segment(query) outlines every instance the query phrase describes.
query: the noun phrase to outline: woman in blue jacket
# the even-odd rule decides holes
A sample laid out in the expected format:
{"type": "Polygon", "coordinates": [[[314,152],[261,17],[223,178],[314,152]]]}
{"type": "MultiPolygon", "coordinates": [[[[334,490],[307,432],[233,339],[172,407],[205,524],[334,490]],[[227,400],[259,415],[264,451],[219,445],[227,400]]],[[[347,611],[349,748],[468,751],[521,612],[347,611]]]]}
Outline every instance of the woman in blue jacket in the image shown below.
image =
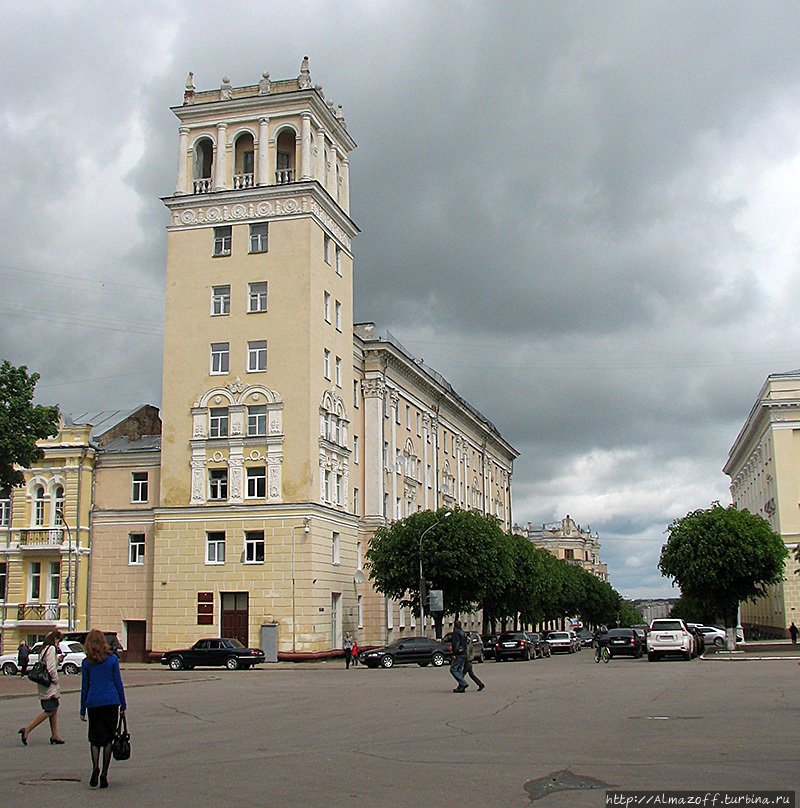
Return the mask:
{"type": "Polygon", "coordinates": [[[126,711],[126,701],[117,657],[109,651],[104,635],[100,630],[93,629],[88,634],[84,643],[86,658],[82,663],[82,679],[80,717],[85,722],[88,711],[88,738],[91,746],[92,768],[90,786],[103,788],[108,786],[107,774],[111,758],[111,749],[120,713],[126,711]],[[100,750],[103,749],[102,772],[100,768],[100,750]]]}

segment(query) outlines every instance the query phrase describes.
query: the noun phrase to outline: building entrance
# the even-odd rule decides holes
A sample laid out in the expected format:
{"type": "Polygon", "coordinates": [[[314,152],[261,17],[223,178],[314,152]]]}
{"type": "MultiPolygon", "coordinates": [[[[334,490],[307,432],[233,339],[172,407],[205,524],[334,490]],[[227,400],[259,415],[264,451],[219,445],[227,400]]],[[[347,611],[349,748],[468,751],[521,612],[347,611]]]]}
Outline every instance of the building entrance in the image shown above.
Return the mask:
{"type": "Polygon", "coordinates": [[[247,592],[222,592],[221,597],[221,636],[225,638],[237,638],[244,646],[249,646],[249,608],[247,592]]]}

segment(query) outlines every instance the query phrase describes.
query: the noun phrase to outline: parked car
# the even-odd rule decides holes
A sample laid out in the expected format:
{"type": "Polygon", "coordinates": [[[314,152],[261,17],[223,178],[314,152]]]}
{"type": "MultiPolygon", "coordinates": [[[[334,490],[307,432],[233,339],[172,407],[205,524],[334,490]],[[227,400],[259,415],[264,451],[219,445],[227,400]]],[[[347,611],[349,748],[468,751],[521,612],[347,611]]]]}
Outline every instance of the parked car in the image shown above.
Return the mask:
{"type": "Polygon", "coordinates": [[[607,647],[612,658],[616,656],[630,656],[636,659],[642,658],[643,652],[643,648],[641,640],[638,634],[633,628],[619,628],[609,630],[604,638],[604,642],[607,647]]]}
{"type": "MultiPolygon", "coordinates": [[[[117,632],[109,631],[104,631],[103,633],[110,651],[119,657],[124,653],[124,649],[118,638],[117,632]]],[[[73,632],[66,632],[64,635],[64,640],[77,642],[82,645],[85,641],[88,631],[77,631],[73,632]]]]}
{"type": "Polygon", "coordinates": [[[683,620],[670,618],[652,620],[647,640],[648,661],[656,661],[666,654],[681,654],[686,661],[691,660],[694,640],[683,620]]]}
{"type": "MultiPolygon", "coordinates": [[[[471,631],[466,631],[467,636],[473,646],[473,662],[483,662],[485,654],[485,649],[483,640],[477,632],[471,631]]],[[[443,637],[441,642],[445,649],[446,658],[450,658],[451,653],[452,632],[449,632],[443,637]]]]}
{"type": "Polygon", "coordinates": [[[496,642],[499,635],[495,633],[491,633],[482,636],[482,640],[484,648],[484,658],[494,658],[494,651],[496,642]]]}
{"type": "Polygon", "coordinates": [[[580,651],[582,647],[581,641],[577,633],[573,630],[569,630],[568,633],[569,633],[572,644],[575,651],[580,651]]]}
{"type": "Polygon", "coordinates": [[[437,641],[426,637],[403,637],[382,648],[363,651],[359,656],[359,662],[371,668],[381,667],[390,668],[398,664],[404,664],[415,663],[422,667],[430,664],[436,667],[441,667],[445,660],[445,646],[437,641]]]}
{"type": "MultiPolygon", "coordinates": [[[[68,675],[78,674],[81,669],[81,665],[85,655],[82,645],[76,642],[68,642],[63,640],[59,643],[58,652],[58,669],[68,675]]],[[[0,669],[4,675],[20,675],[20,670],[17,660],[17,651],[0,657],[0,669]]],[[[38,642],[30,650],[28,666],[28,671],[37,660],[43,643],[38,642]]]]}
{"type": "Polygon", "coordinates": [[[500,662],[507,659],[519,658],[525,660],[533,659],[534,649],[528,634],[522,631],[516,631],[514,632],[505,632],[500,634],[495,644],[495,661],[500,662]]]}
{"type": "Polygon", "coordinates": [[[264,663],[265,655],[263,649],[245,647],[237,638],[209,638],[197,641],[191,648],[169,651],[162,655],[160,662],[173,670],[192,669],[198,666],[224,666],[230,670],[235,670],[240,668],[247,669],[254,665],[264,663]]]}
{"type": "Polygon", "coordinates": [[[593,645],[593,633],[587,629],[583,628],[576,631],[576,633],[579,639],[581,648],[592,647],[593,645]]]}
{"type": "Polygon", "coordinates": [[[724,648],[726,644],[726,635],[724,630],[711,626],[698,625],[697,628],[704,636],[706,646],[714,645],[718,648],[724,648]]]}
{"type": "Polygon", "coordinates": [[[552,631],[547,634],[547,640],[552,653],[562,652],[567,653],[573,653],[576,651],[573,638],[571,635],[573,633],[566,631],[552,631]]]}
{"type": "Polygon", "coordinates": [[[534,647],[534,656],[539,658],[550,657],[551,655],[550,647],[544,635],[536,632],[530,632],[529,635],[530,640],[534,647]]]}
{"type": "Polygon", "coordinates": [[[648,631],[648,626],[644,624],[638,624],[631,627],[636,631],[640,638],[644,649],[646,646],[647,637],[648,631]]]}

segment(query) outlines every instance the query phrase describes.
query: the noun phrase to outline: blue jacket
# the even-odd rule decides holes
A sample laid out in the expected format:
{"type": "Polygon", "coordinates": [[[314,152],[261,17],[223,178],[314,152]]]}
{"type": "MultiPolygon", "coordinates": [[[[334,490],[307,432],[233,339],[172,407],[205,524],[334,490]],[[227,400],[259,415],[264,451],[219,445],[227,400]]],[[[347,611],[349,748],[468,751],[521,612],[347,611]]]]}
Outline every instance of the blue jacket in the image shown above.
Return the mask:
{"type": "Polygon", "coordinates": [[[119,662],[116,655],[110,653],[102,663],[92,664],[85,658],[82,663],[82,679],[80,715],[84,716],[87,709],[102,706],[120,705],[123,711],[127,710],[123,685],[120,674],[119,662]]]}

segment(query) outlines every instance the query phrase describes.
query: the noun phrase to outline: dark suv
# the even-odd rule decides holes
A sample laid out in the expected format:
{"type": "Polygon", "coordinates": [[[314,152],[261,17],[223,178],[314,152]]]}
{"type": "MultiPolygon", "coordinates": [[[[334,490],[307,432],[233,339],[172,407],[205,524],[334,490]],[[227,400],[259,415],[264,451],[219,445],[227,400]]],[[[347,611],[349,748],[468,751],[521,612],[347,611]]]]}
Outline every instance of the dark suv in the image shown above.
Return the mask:
{"type": "Polygon", "coordinates": [[[535,648],[527,632],[519,631],[514,632],[505,632],[500,634],[495,644],[495,661],[500,662],[507,659],[519,658],[525,660],[530,660],[535,655],[535,648]]]}
{"type": "MultiPolygon", "coordinates": [[[[119,657],[124,653],[124,649],[119,640],[116,632],[103,632],[107,644],[110,651],[119,657]]],[[[64,640],[78,642],[83,644],[89,631],[82,631],[80,632],[68,632],[64,633],[64,640]]]]}

